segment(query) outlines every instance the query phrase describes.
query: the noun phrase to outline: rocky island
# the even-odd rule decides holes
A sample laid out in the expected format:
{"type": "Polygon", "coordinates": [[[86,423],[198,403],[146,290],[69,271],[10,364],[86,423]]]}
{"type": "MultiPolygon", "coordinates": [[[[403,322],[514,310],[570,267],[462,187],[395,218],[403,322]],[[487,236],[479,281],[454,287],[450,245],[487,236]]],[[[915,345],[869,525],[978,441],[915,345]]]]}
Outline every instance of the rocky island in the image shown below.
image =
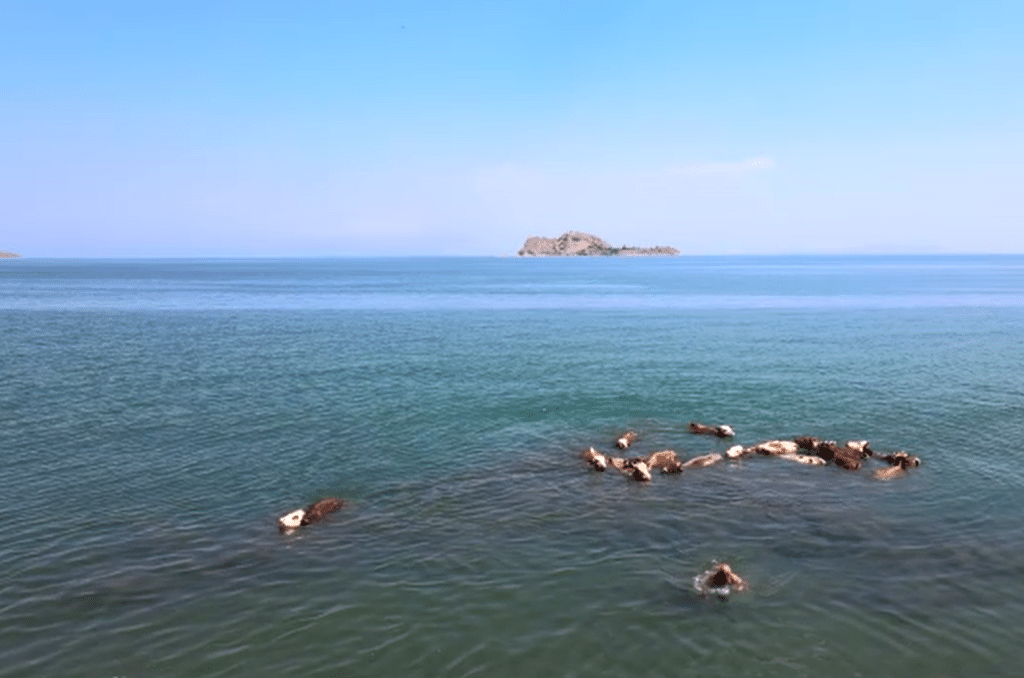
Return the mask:
{"type": "Polygon", "coordinates": [[[0,251],[0,259],[11,258],[20,258],[21,255],[17,253],[4,251],[0,251]]]}
{"type": "Polygon", "coordinates": [[[556,238],[530,236],[518,252],[518,256],[676,256],[680,254],[678,249],[666,246],[659,246],[646,248],[629,246],[614,247],[602,239],[593,235],[576,231],[569,231],[556,238]]]}

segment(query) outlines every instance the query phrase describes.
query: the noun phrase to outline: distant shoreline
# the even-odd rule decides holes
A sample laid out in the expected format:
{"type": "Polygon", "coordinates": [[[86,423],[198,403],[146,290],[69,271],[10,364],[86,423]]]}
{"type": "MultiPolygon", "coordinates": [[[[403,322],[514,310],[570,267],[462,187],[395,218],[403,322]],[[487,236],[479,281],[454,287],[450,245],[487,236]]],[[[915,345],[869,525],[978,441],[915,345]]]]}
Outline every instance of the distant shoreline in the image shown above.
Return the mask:
{"type": "Polygon", "coordinates": [[[0,251],[0,259],[6,259],[21,258],[21,255],[17,253],[5,251],[0,251]]]}

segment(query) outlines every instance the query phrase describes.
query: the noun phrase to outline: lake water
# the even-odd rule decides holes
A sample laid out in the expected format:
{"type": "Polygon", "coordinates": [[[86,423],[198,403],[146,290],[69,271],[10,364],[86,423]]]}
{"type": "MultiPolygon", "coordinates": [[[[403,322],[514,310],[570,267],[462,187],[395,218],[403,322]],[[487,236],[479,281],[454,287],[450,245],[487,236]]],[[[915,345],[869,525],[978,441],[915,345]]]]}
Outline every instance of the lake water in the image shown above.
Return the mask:
{"type": "Polygon", "coordinates": [[[9,260],[0,262],[0,498],[0,676],[220,676],[1018,676],[1024,663],[1024,450],[1024,256],[921,257],[436,258],[297,260],[9,260]],[[908,450],[924,463],[889,483],[873,479],[874,459],[858,472],[757,457],[637,483],[613,471],[597,474],[578,458],[591,445],[608,452],[625,429],[640,431],[636,455],[672,447],[684,458],[725,449],[731,442],[687,433],[690,420],[731,424],[741,444],[807,434],[841,441],[868,438],[878,451],[908,450]],[[276,517],[328,495],[351,503],[328,520],[286,535],[276,530],[276,517]],[[716,561],[727,561],[750,582],[750,592],[701,598],[692,580],[716,561]]]}

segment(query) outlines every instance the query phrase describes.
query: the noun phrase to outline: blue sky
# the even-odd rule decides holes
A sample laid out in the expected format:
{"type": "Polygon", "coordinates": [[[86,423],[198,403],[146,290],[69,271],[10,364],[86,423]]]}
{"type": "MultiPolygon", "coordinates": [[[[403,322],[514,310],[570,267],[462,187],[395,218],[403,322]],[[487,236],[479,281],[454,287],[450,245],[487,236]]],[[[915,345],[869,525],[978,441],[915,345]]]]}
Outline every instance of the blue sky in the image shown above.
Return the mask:
{"type": "Polygon", "coordinates": [[[694,254],[1024,252],[1024,2],[427,2],[0,2],[0,247],[32,256],[230,256],[497,255],[514,253],[529,234],[555,236],[568,229],[591,231],[615,244],[670,244],[694,254]]]}

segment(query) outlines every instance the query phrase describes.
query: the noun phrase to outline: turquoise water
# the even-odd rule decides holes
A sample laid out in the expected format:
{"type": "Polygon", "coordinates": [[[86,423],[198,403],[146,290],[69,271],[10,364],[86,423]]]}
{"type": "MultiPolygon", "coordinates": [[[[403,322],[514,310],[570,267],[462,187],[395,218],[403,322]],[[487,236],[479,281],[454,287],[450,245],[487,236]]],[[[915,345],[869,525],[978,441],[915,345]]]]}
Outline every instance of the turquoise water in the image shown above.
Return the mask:
{"type": "Polygon", "coordinates": [[[856,676],[1016,676],[1024,659],[1024,508],[1021,503],[1024,420],[1024,256],[994,257],[742,257],[629,259],[47,260],[0,261],[0,426],[4,463],[0,533],[0,676],[856,676]],[[590,444],[606,451],[627,427],[642,432],[637,454],[670,447],[686,457],[724,449],[731,443],[686,432],[690,420],[732,424],[740,444],[804,434],[839,440],[868,438],[882,451],[904,449],[923,458],[923,466],[890,483],[872,479],[873,460],[859,473],[756,457],[639,483],[591,471],[577,456],[590,444]],[[720,559],[750,580],[751,590],[723,601],[699,597],[692,579],[720,559]],[[274,522],[282,514],[330,494],[352,503],[325,523],[282,536],[274,522]]]}

